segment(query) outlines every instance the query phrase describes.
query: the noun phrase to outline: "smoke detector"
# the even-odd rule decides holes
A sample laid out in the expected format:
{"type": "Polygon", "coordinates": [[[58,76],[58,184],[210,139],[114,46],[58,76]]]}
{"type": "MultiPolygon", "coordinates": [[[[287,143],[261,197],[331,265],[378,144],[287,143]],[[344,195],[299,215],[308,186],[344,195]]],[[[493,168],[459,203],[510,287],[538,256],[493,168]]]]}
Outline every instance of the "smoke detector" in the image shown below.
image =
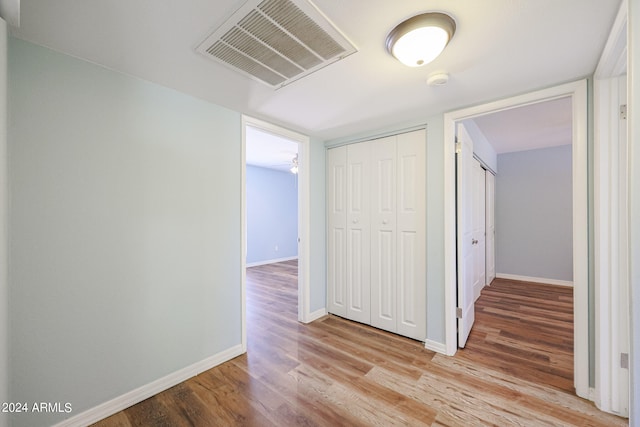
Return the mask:
{"type": "Polygon", "coordinates": [[[427,84],[430,86],[440,86],[444,85],[448,82],[449,78],[449,77],[448,73],[441,72],[439,73],[435,73],[431,75],[427,78],[427,84]]]}

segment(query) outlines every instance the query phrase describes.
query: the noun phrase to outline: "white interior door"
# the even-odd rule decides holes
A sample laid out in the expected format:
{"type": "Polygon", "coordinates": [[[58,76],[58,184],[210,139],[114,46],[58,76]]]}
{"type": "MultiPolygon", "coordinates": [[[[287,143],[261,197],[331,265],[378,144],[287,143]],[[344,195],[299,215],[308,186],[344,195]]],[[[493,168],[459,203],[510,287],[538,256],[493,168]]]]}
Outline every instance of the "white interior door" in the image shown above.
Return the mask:
{"type": "Polygon", "coordinates": [[[495,175],[487,170],[486,175],[486,285],[488,285],[494,280],[496,275],[495,264],[495,175]]]}
{"type": "Polygon", "coordinates": [[[397,318],[396,311],[396,261],[397,257],[396,242],[396,136],[371,141],[372,186],[371,239],[371,306],[371,325],[395,333],[397,318]]]}
{"type": "Polygon", "coordinates": [[[473,188],[473,142],[462,124],[458,124],[457,131],[456,163],[457,213],[457,297],[458,317],[457,321],[458,337],[458,346],[462,348],[466,343],[475,319],[473,284],[474,275],[473,230],[473,200],[472,196],[473,188]]]}
{"type": "Polygon", "coordinates": [[[482,290],[486,283],[486,238],[485,234],[486,220],[486,213],[485,209],[486,203],[486,172],[478,160],[474,159],[473,162],[473,217],[472,250],[474,254],[474,273],[473,278],[474,302],[480,295],[482,290]]]}
{"type": "Polygon", "coordinates": [[[327,261],[328,301],[328,311],[341,316],[347,316],[347,285],[346,281],[347,273],[346,259],[347,229],[346,225],[347,217],[347,147],[338,147],[327,151],[327,184],[328,188],[327,213],[328,231],[327,235],[328,253],[327,261]]]}
{"type": "Polygon", "coordinates": [[[370,307],[371,300],[370,277],[370,145],[366,143],[359,143],[347,146],[347,214],[346,218],[347,236],[347,286],[347,310],[346,317],[359,322],[370,324],[371,320],[370,307]]]}

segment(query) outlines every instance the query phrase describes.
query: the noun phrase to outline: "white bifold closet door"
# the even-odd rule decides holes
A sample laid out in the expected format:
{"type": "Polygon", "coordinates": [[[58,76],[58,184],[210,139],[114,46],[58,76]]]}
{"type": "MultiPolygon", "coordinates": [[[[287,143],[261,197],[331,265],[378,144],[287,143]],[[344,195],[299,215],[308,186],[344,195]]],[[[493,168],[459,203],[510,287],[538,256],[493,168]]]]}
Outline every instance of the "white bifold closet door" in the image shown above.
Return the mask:
{"type": "Polygon", "coordinates": [[[347,207],[346,218],[347,240],[346,254],[347,292],[347,317],[358,322],[369,323],[370,319],[370,183],[370,147],[366,144],[360,143],[347,146],[347,207]]]}
{"type": "Polygon", "coordinates": [[[364,323],[370,323],[370,160],[369,147],[362,143],[330,149],[327,155],[328,164],[327,177],[328,192],[328,293],[329,297],[328,306],[329,312],[364,323]]]}
{"type": "Polygon", "coordinates": [[[328,225],[327,236],[327,257],[328,311],[337,315],[347,317],[347,286],[346,282],[347,250],[346,244],[347,240],[346,214],[347,206],[347,147],[340,147],[327,151],[327,221],[328,225]]]}
{"type": "Polygon", "coordinates": [[[478,299],[482,290],[486,284],[486,190],[486,171],[477,159],[473,159],[473,175],[472,208],[473,212],[472,217],[472,237],[475,243],[473,248],[474,260],[474,270],[473,284],[474,300],[478,299]]]}
{"type": "Polygon", "coordinates": [[[486,285],[489,285],[496,278],[495,259],[495,175],[487,170],[486,173],[486,250],[486,285]]]}
{"type": "Polygon", "coordinates": [[[372,270],[371,274],[372,286],[372,292],[371,297],[373,310],[371,322],[372,326],[395,332],[397,320],[397,247],[397,223],[396,206],[397,194],[396,187],[397,177],[396,154],[396,144],[395,137],[389,137],[370,142],[372,153],[372,229],[371,246],[372,270]]]}
{"type": "Polygon", "coordinates": [[[328,202],[328,274],[329,312],[422,341],[426,338],[426,193],[425,150],[426,132],[421,130],[413,132],[328,150],[327,188],[328,202]],[[342,178],[344,170],[347,176],[342,178]]]}

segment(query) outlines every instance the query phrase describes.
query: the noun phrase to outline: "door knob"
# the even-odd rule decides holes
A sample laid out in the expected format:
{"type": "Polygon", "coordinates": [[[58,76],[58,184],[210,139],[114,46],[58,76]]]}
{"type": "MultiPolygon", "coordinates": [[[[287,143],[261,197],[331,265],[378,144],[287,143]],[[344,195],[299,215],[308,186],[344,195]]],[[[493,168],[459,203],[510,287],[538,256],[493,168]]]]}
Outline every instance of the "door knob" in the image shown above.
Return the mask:
{"type": "Polygon", "coordinates": [[[382,222],[383,224],[387,224],[388,222],[385,218],[382,222]]]}

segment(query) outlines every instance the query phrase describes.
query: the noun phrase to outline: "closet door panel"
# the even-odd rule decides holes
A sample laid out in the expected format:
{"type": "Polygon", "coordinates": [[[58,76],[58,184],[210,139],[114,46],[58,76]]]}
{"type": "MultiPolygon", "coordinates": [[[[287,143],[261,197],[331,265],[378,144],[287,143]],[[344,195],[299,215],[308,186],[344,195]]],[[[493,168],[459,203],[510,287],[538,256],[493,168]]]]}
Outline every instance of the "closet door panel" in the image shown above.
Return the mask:
{"type": "Polygon", "coordinates": [[[396,331],[397,313],[396,259],[397,255],[396,244],[396,140],[395,136],[376,140],[371,143],[372,174],[371,181],[371,257],[372,261],[371,282],[371,302],[372,306],[371,321],[372,326],[394,332],[396,331]]]}
{"type": "Polygon", "coordinates": [[[398,312],[397,333],[419,340],[426,340],[426,195],[426,130],[397,135],[397,244],[398,250],[397,263],[398,267],[397,278],[397,308],[398,312]]]}
{"type": "Polygon", "coordinates": [[[370,304],[370,204],[370,147],[366,142],[347,146],[347,213],[346,217],[347,235],[347,318],[369,324],[371,319],[370,304]]]}
{"type": "Polygon", "coordinates": [[[495,175],[487,170],[486,179],[486,259],[486,284],[489,285],[494,280],[496,275],[495,268],[495,175]]]}
{"type": "Polygon", "coordinates": [[[327,211],[328,231],[327,235],[328,255],[327,259],[328,267],[327,275],[328,289],[328,311],[341,316],[346,316],[347,312],[347,262],[347,236],[347,150],[345,146],[328,150],[327,155],[327,211]]]}
{"type": "Polygon", "coordinates": [[[485,214],[486,216],[485,208],[486,196],[485,192],[486,184],[486,171],[475,158],[473,161],[473,203],[472,207],[473,211],[472,223],[473,227],[473,238],[476,243],[473,245],[474,259],[474,268],[473,289],[475,301],[479,298],[482,290],[486,283],[486,276],[485,229],[486,225],[485,214]]]}

